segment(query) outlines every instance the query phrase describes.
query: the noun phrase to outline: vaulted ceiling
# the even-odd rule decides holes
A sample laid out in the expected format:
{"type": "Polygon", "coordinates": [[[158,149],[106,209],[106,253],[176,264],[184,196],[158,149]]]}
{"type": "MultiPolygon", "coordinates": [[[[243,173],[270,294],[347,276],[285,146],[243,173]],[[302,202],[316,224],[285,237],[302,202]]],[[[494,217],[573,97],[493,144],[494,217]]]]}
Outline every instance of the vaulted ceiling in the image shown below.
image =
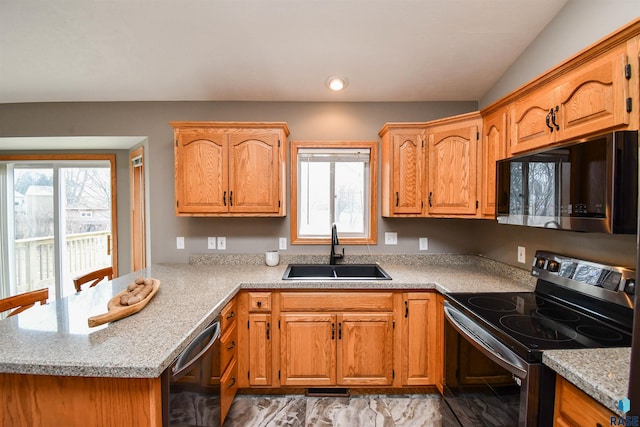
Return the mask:
{"type": "Polygon", "coordinates": [[[98,101],[242,100],[247,101],[451,101],[480,99],[565,4],[566,0],[152,0],[0,0],[0,103],[98,101]],[[325,84],[332,74],[348,78],[348,87],[340,93],[329,92],[325,84]]]}

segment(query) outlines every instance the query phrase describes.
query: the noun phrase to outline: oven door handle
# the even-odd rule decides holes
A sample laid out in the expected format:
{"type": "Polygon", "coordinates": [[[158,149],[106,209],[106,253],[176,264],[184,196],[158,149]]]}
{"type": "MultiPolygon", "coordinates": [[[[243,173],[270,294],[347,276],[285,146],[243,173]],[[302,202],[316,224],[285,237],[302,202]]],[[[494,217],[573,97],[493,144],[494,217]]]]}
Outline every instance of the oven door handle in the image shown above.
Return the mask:
{"type": "Polygon", "coordinates": [[[171,370],[171,377],[172,381],[175,381],[191,370],[198,362],[204,358],[207,353],[211,350],[216,341],[218,341],[220,337],[220,321],[215,321],[196,336],[186,348],[181,352],[171,370]],[[203,348],[198,351],[195,355],[191,355],[195,350],[205,342],[206,342],[203,348]]]}
{"type": "Polygon", "coordinates": [[[447,319],[452,326],[475,347],[488,357],[493,361],[520,379],[526,378],[527,374],[527,366],[526,362],[513,353],[508,347],[495,338],[470,318],[454,307],[448,301],[444,301],[444,312],[447,319]]]}

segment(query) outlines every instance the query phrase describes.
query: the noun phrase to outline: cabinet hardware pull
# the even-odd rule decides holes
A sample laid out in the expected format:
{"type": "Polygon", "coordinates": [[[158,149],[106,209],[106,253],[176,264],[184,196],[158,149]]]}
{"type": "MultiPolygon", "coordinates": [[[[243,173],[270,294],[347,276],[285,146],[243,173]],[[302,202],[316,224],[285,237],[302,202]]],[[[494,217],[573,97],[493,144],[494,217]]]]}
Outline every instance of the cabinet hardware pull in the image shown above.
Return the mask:
{"type": "Polygon", "coordinates": [[[331,339],[334,340],[335,338],[335,323],[332,323],[331,326],[331,339]]]}
{"type": "Polygon", "coordinates": [[[550,117],[552,109],[551,108],[549,112],[546,116],[546,125],[550,130],[552,134],[554,130],[550,123],[550,117]]]}
{"type": "Polygon", "coordinates": [[[338,325],[338,339],[342,339],[342,329],[341,322],[339,322],[338,325]]]}
{"type": "Polygon", "coordinates": [[[558,132],[560,129],[559,125],[556,122],[556,112],[560,111],[558,106],[556,106],[555,109],[551,109],[551,117],[552,123],[555,127],[558,132]]]}
{"type": "Polygon", "coordinates": [[[228,192],[224,191],[223,194],[223,205],[226,206],[227,206],[226,197],[226,193],[228,192]]]}
{"type": "Polygon", "coordinates": [[[403,317],[408,318],[409,310],[408,305],[408,301],[405,301],[405,316],[403,317]]]}
{"type": "Polygon", "coordinates": [[[235,318],[235,312],[233,311],[225,318],[228,320],[233,318],[234,316],[235,318]]]}
{"type": "Polygon", "coordinates": [[[230,384],[226,387],[229,388],[230,388],[234,386],[236,382],[236,378],[232,376],[230,384]]]}
{"type": "Polygon", "coordinates": [[[266,339],[269,340],[270,338],[270,322],[267,322],[266,329],[266,339]]]}
{"type": "Polygon", "coordinates": [[[235,341],[233,341],[229,344],[231,345],[227,347],[227,351],[229,351],[233,349],[236,345],[235,341]]]}
{"type": "Polygon", "coordinates": [[[233,206],[232,195],[233,197],[233,191],[230,191],[229,196],[229,202],[230,206],[233,206]]]}
{"type": "Polygon", "coordinates": [[[396,192],[396,202],[395,206],[398,207],[399,205],[399,194],[400,193],[396,192]]]}
{"type": "Polygon", "coordinates": [[[429,207],[432,207],[432,197],[433,193],[431,192],[430,191],[428,199],[429,207]]]}
{"type": "Polygon", "coordinates": [[[262,307],[262,301],[257,301],[257,307],[260,308],[262,307]]]}

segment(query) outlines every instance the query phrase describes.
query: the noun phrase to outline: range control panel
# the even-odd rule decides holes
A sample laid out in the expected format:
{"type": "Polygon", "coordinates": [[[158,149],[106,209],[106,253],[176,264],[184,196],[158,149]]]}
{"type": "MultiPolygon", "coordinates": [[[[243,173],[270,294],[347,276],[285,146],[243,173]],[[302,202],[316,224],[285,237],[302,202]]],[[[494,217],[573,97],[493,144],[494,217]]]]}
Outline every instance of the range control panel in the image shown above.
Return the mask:
{"type": "Polygon", "coordinates": [[[635,270],[622,267],[611,266],[558,254],[544,251],[537,251],[533,261],[531,275],[556,284],[579,290],[584,287],[597,288],[615,293],[622,292],[628,295],[634,295],[636,282],[635,270]]]}

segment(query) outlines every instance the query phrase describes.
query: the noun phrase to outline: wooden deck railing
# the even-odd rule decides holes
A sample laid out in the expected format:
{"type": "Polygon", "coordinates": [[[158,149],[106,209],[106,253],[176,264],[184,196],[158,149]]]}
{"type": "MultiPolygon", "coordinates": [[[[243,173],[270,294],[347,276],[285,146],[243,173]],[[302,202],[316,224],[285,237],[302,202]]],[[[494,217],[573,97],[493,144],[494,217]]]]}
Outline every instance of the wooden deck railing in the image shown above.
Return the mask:
{"type": "MultiPolygon", "coordinates": [[[[17,293],[25,292],[46,287],[54,291],[55,275],[54,237],[20,239],[15,241],[15,253],[17,288],[17,293]]],[[[82,274],[99,268],[108,266],[112,264],[111,257],[108,253],[108,239],[112,232],[100,231],[68,235],[66,241],[66,252],[65,275],[69,285],[73,288],[72,279],[82,274]]]]}

